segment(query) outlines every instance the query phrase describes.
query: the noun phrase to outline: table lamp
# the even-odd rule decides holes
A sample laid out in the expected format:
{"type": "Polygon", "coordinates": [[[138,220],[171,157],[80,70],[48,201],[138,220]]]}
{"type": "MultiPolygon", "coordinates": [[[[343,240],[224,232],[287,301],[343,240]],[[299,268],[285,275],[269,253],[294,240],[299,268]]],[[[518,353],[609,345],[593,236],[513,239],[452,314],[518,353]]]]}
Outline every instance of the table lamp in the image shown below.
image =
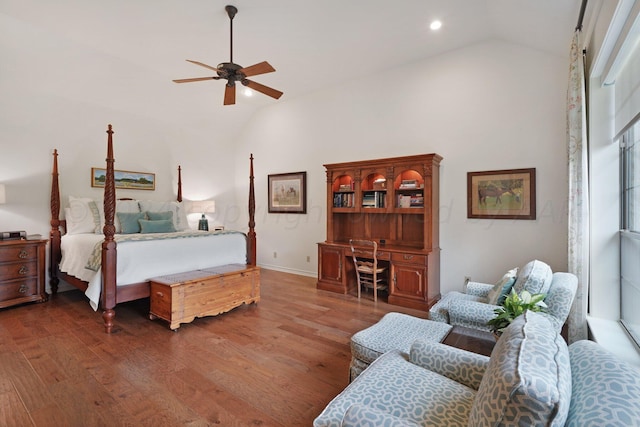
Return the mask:
{"type": "Polygon", "coordinates": [[[207,213],[215,213],[215,201],[211,200],[204,200],[200,201],[192,201],[191,206],[190,213],[197,213],[202,214],[198,224],[198,230],[208,231],[208,221],[205,215],[207,213]]]}

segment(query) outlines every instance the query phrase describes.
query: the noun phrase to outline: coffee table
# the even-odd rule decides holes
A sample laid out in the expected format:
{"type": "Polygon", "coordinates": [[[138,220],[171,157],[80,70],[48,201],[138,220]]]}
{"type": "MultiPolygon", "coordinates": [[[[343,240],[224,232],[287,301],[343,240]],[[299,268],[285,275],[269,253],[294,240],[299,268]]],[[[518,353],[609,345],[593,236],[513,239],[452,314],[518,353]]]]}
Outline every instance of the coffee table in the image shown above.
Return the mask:
{"type": "Polygon", "coordinates": [[[449,332],[442,342],[444,344],[487,356],[490,356],[493,349],[496,343],[496,338],[490,332],[473,329],[461,326],[454,326],[449,332]]]}

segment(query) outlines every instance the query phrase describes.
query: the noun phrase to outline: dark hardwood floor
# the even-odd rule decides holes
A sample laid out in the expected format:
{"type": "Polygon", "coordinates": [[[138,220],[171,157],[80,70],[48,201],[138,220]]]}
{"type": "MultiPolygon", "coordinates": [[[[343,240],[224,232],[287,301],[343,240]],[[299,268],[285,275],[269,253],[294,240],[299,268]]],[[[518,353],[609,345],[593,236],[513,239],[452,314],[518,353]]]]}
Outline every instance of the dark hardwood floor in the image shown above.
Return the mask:
{"type": "Polygon", "coordinates": [[[427,317],[426,313],[373,301],[364,296],[360,301],[354,296],[315,290],[316,279],[262,269],[261,303],[242,307],[218,316],[198,319],[172,332],[163,320],[148,321],[148,299],[120,305],[116,308],[117,333],[105,335],[100,313],[92,310],[83,294],[77,291],[63,292],[45,303],[26,305],[0,310],[0,425],[13,426],[309,426],[325,405],[347,385],[350,356],[349,339],[352,334],[376,322],[387,312],[396,311],[427,317]]]}

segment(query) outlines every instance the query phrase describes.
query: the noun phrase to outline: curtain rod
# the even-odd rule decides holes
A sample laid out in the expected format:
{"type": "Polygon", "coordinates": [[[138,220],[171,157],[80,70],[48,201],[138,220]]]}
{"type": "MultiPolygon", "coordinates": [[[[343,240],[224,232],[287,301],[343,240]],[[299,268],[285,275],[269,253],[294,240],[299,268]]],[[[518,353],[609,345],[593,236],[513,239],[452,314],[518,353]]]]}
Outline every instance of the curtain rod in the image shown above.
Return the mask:
{"type": "Polygon", "coordinates": [[[586,8],[588,0],[582,0],[581,8],[580,9],[578,21],[577,25],[575,29],[577,31],[581,31],[582,29],[583,21],[586,8]]]}

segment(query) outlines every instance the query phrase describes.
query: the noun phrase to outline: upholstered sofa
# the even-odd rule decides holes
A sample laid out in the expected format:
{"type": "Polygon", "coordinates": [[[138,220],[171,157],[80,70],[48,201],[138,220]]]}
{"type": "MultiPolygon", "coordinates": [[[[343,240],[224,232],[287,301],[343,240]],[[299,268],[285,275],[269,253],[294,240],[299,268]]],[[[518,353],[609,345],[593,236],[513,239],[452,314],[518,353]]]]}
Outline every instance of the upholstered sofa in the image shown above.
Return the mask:
{"type": "Polygon", "coordinates": [[[488,284],[477,282],[467,282],[465,293],[454,291],[449,292],[430,308],[429,318],[436,321],[482,330],[489,331],[488,321],[495,317],[494,310],[499,307],[506,296],[512,289],[519,294],[523,289],[533,294],[541,293],[546,295],[544,301],[547,306],[546,314],[553,323],[556,330],[560,331],[568,316],[574,299],[577,287],[577,277],[571,273],[559,272],[553,273],[549,265],[539,260],[532,260],[520,269],[513,269],[508,272],[495,284],[488,284]]]}
{"type": "Polygon", "coordinates": [[[337,396],[331,401],[314,421],[314,427],[399,426],[504,426],[508,425],[545,426],[637,426],[640,419],[640,371],[591,341],[580,341],[568,347],[547,316],[527,311],[509,326],[498,341],[490,358],[428,340],[416,340],[408,355],[396,349],[385,353],[377,359],[337,396]]]}

